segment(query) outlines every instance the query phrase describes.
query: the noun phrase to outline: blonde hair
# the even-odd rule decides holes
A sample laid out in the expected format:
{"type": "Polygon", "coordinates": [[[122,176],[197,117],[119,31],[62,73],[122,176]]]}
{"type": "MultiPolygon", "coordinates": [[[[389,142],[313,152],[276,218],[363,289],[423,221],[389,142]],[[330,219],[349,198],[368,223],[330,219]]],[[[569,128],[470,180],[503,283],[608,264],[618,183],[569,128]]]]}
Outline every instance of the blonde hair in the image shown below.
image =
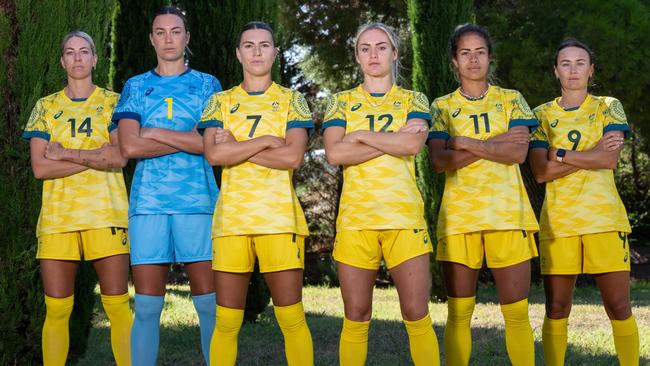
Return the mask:
{"type": "MultiPolygon", "coordinates": [[[[393,50],[399,55],[400,40],[396,33],[392,28],[387,25],[383,23],[378,22],[374,22],[363,25],[359,27],[355,37],[354,48],[356,56],[358,53],[358,45],[360,36],[367,31],[375,29],[379,30],[385,33],[390,43],[393,50]]],[[[396,83],[399,76],[399,68],[401,67],[398,56],[395,61],[392,62],[391,72],[391,76],[394,84],[396,83]]]]}
{"type": "Polygon", "coordinates": [[[76,37],[83,39],[90,45],[90,48],[93,55],[96,55],[96,48],[93,40],[91,36],[86,33],[82,31],[72,31],[64,36],[64,37],[61,44],[61,56],[63,56],[66,44],[71,38],[76,37]]]}

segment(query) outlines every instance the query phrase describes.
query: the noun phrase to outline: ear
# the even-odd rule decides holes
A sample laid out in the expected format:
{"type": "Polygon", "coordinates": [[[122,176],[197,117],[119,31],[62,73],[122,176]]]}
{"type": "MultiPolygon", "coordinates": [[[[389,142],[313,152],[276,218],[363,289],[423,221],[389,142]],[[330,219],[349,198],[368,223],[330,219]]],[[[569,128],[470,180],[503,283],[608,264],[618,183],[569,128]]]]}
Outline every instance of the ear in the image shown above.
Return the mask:
{"type": "Polygon", "coordinates": [[[454,68],[457,69],[458,69],[458,63],[455,57],[452,57],[451,61],[454,68]]]}
{"type": "Polygon", "coordinates": [[[186,47],[189,43],[190,39],[190,33],[188,30],[186,33],[187,38],[186,39],[186,47]]]}
{"type": "Polygon", "coordinates": [[[97,55],[95,54],[93,57],[93,70],[95,69],[98,59],[97,55]]]}
{"type": "Polygon", "coordinates": [[[242,63],[242,58],[239,48],[236,48],[236,56],[239,62],[242,63]]]}
{"type": "Polygon", "coordinates": [[[61,56],[60,59],[60,63],[63,69],[65,70],[65,65],[63,56],[61,56]]]}
{"type": "Polygon", "coordinates": [[[154,42],[153,35],[151,32],[149,35],[150,42],[152,46],[154,46],[154,42]]]}
{"type": "Polygon", "coordinates": [[[590,66],[589,75],[589,79],[592,79],[595,71],[594,66],[592,63],[590,66]]]}
{"type": "Polygon", "coordinates": [[[556,66],[554,66],[554,72],[556,79],[560,80],[559,79],[559,74],[556,66]]]}
{"type": "Polygon", "coordinates": [[[393,62],[397,60],[399,56],[398,53],[398,51],[394,49],[393,50],[393,55],[392,60],[393,62]]]}

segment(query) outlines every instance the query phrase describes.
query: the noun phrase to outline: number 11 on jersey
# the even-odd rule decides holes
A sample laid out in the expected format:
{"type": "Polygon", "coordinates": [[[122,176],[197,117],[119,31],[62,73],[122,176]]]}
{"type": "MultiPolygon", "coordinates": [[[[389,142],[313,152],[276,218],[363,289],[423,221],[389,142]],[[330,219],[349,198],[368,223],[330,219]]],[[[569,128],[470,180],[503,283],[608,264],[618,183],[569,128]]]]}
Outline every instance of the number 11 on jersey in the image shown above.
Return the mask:
{"type": "Polygon", "coordinates": [[[167,117],[170,121],[172,119],[173,113],[173,98],[166,98],[164,99],[167,103],[167,117]]]}

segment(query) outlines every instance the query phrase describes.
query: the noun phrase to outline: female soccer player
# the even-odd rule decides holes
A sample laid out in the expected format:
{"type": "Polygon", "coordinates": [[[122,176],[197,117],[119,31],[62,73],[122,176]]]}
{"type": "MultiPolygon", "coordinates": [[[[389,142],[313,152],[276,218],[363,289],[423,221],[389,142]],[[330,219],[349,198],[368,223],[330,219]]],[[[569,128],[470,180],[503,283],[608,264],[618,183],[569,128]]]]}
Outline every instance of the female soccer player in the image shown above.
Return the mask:
{"type": "Polygon", "coordinates": [[[432,127],[428,144],[433,167],[438,172],[446,172],[445,187],[438,222],[437,259],[443,262],[443,269],[448,296],[448,316],[444,337],[445,357],[449,365],[468,365],[471,352],[470,320],[474,309],[477,278],[485,256],[498,288],[498,296],[505,322],[506,348],[513,365],[534,365],[534,343],[528,316],[528,295],[530,284],[530,259],[538,254],[532,234],[539,229],[524,186],[518,164],[525,160],[528,148],[529,130],[538,124],[526,102],[519,92],[490,85],[488,81],[490,64],[494,56],[490,36],[483,27],[468,24],[457,27],[450,39],[450,59],[461,86],[456,91],[435,100],[431,105],[432,127]]]}
{"type": "Polygon", "coordinates": [[[363,76],[363,83],[357,87],[334,95],[329,101],[323,124],[326,155],[330,164],[343,166],[343,186],[340,202],[334,251],[344,305],[345,315],[340,341],[339,357],[341,365],[364,365],[366,358],[374,282],[383,256],[398,291],[401,311],[409,337],[411,357],[416,365],[439,365],[438,345],[428,310],[431,281],[429,267],[429,254],[432,250],[425,224],[423,202],[415,181],[414,156],[420,151],[426,139],[429,119],[428,100],[423,94],[400,88],[396,83],[399,41],[394,31],[382,23],[372,23],[361,27],[357,33],[354,52],[363,76]]]}
{"type": "Polygon", "coordinates": [[[138,159],[130,194],[129,225],[132,247],[131,260],[135,290],[135,318],[131,340],[133,365],[152,365],[156,363],[159,345],[159,321],[164,302],[165,288],[170,263],[179,262],[184,263],[190,282],[192,298],[199,317],[202,350],[207,363],[210,341],[215,319],[215,297],[211,266],[211,247],[210,230],[212,215],[218,192],[212,169],[203,156],[203,140],[196,130],[201,113],[210,95],[222,88],[214,76],[195,71],[186,66],[184,56],[190,37],[182,11],[175,7],[163,7],[156,12],[152,21],[150,40],[156,52],[158,64],[155,69],[129,79],[126,84],[112,120],[119,123],[120,146],[123,156],[138,159]]]}
{"type": "Polygon", "coordinates": [[[286,357],[289,365],[313,365],[312,339],[305,318],[302,302],[302,286],[304,262],[304,241],[308,231],[303,211],[292,186],[292,172],[301,165],[308,138],[308,130],[313,128],[310,111],[303,96],[297,92],[278,85],[272,81],[271,72],[278,50],[275,46],[272,29],[264,22],[250,22],[243,27],[237,38],[236,54],[243,67],[243,82],[231,89],[212,96],[201,118],[200,129],[204,130],[204,142],[206,157],[211,164],[222,166],[222,186],[213,221],[213,265],[217,299],[217,324],[212,339],[210,358],[212,364],[221,366],[234,365],[237,357],[237,338],[243,319],[248,286],[256,257],[272,297],[276,318],[284,336],[286,357]]]}
{"type": "Polygon", "coordinates": [[[67,74],[67,86],[62,90],[39,100],[33,110],[22,137],[30,140],[30,153],[33,172],[36,178],[43,180],[42,206],[37,227],[38,245],[37,257],[40,261],[41,273],[45,295],[46,315],[42,333],[43,365],[65,365],[69,347],[69,319],[73,308],[75,275],[80,258],[92,261],[99,277],[102,303],[111,324],[111,343],[117,365],[130,365],[129,338],[132,320],[127,289],[129,252],[127,233],[127,195],[121,168],[127,163],[119,152],[117,131],[112,131],[110,119],[119,95],[93,85],[92,73],[97,61],[94,42],[88,34],[76,30],[63,37],[60,62],[67,74]]]}
{"type": "Polygon", "coordinates": [[[622,105],[616,98],[590,95],[588,88],[594,72],[593,53],[585,44],[570,38],[559,45],[555,60],[555,75],[561,86],[561,96],[536,108],[535,113],[540,122],[540,128],[534,132],[530,145],[531,163],[535,177],[540,182],[546,182],[546,195],[540,219],[540,259],[546,296],[546,315],[543,326],[543,344],[545,365],[563,365],[567,344],[567,325],[571,307],[573,290],[577,275],[581,273],[592,274],[600,290],[607,315],[611,320],[615,346],[620,364],[624,366],[639,365],[639,342],[637,326],[631,311],[629,284],[630,278],[629,244],[626,237],[631,231],[625,209],[616,189],[613,171],[616,167],[625,134],[630,131],[622,105]]]}

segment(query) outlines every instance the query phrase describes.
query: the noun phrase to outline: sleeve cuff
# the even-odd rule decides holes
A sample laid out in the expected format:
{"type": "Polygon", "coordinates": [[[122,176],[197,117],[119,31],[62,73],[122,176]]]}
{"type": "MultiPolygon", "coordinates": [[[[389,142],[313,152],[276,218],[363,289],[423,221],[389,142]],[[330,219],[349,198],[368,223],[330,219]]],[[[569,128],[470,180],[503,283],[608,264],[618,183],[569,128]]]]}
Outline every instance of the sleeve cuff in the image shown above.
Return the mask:
{"type": "Polygon", "coordinates": [[[529,149],[536,148],[543,148],[548,150],[549,148],[549,143],[545,141],[539,140],[533,140],[529,142],[529,149]]]}
{"type": "Polygon", "coordinates": [[[287,130],[295,128],[303,128],[307,130],[309,136],[313,135],[314,129],[314,124],[312,120],[294,120],[287,123],[286,131],[287,130]]]}
{"type": "Polygon", "coordinates": [[[426,120],[429,125],[430,125],[431,118],[430,113],[426,112],[416,111],[412,111],[407,114],[407,120],[412,119],[422,119],[426,120]]]}
{"type": "Polygon", "coordinates": [[[114,113],[111,119],[117,124],[122,119],[129,119],[136,120],[139,124],[141,121],[141,115],[137,113],[133,112],[116,112],[118,113],[114,113]]]}
{"type": "Polygon", "coordinates": [[[345,128],[346,126],[346,121],[341,119],[333,119],[331,120],[325,121],[323,124],[323,130],[324,130],[330,127],[337,126],[345,128]]]}
{"type": "Polygon", "coordinates": [[[108,130],[109,134],[113,131],[117,129],[118,128],[118,124],[117,123],[113,121],[113,122],[108,125],[108,130]]]}
{"type": "Polygon", "coordinates": [[[39,138],[43,139],[47,141],[50,141],[50,134],[45,132],[39,131],[24,131],[21,136],[24,139],[28,140],[32,138],[39,138]]]}
{"type": "Polygon", "coordinates": [[[539,125],[539,124],[538,120],[533,118],[534,119],[514,119],[510,120],[508,128],[512,128],[518,126],[525,126],[529,127],[529,129],[532,133],[539,125]]]}
{"type": "Polygon", "coordinates": [[[625,136],[623,137],[628,138],[631,132],[629,125],[625,123],[622,123],[618,124],[610,124],[604,127],[603,130],[603,134],[604,134],[610,131],[623,131],[625,136]]]}
{"type": "Polygon", "coordinates": [[[448,140],[450,137],[448,133],[447,132],[439,131],[430,131],[428,135],[427,140],[428,141],[432,139],[439,139],[448,140]]]}
{"type": "Polygon", "coordinates": [[[208,128],[223,128],[223,122],[218,120],[208,120],[204,121],[201,121],[197,126],[197,130],[202,131],[203,131],[208,128]]]}

